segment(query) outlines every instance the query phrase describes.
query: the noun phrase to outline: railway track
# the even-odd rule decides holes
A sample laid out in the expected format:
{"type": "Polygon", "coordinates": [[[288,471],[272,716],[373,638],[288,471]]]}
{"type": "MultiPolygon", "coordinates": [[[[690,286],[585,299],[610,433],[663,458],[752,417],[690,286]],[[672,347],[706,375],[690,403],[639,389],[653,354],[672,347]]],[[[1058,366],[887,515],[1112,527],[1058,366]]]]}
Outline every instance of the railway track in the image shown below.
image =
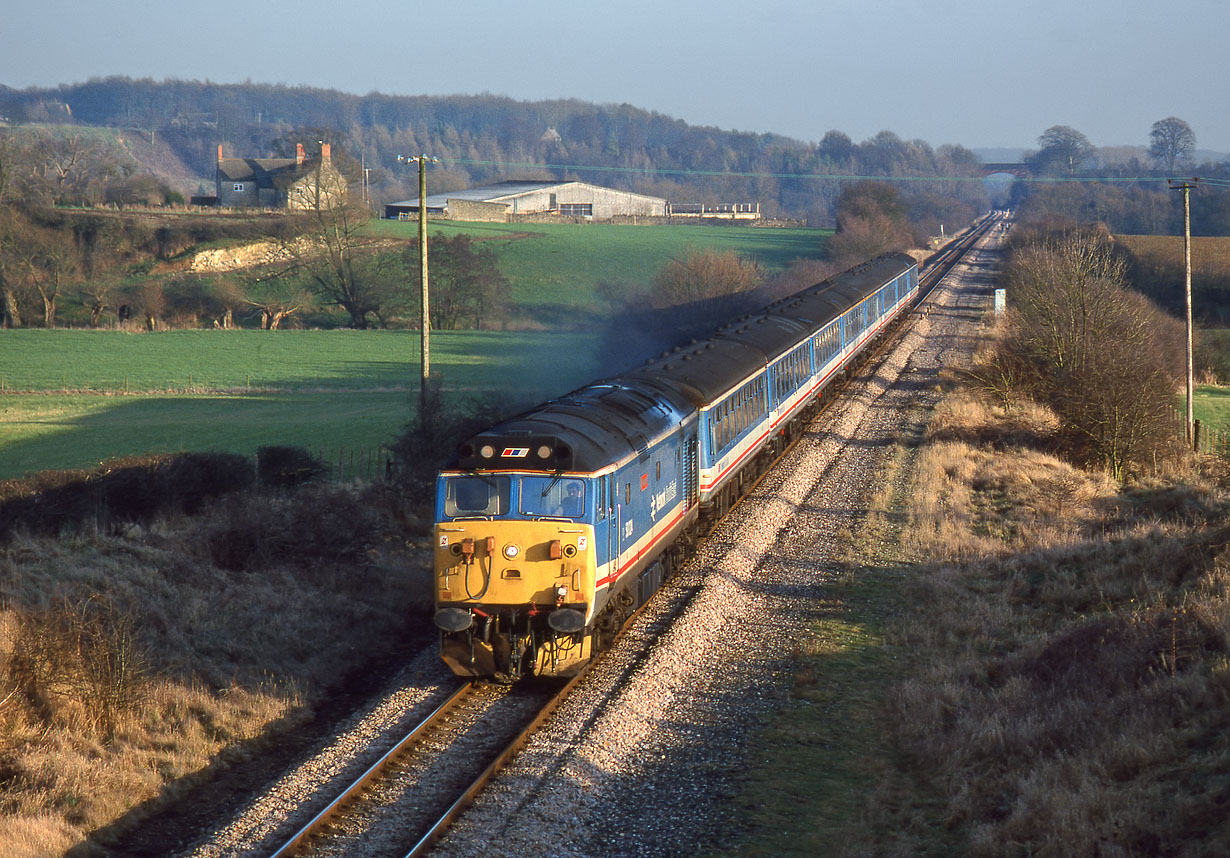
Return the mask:
{"type": "MultiPolygon", "coordinates": [[[[271,858],[296,856],[385,855],[410,857],[425,854],[535,731],[585,677],[588,668],[565,684],[525,682],[513,687],[477,683],[462,685],[442,704],[272,854],[271,858]]],[[[931,260],[921,279],[916,309],[927,306],[932,290],[996,221],[990,216],[931,260]]],[[[687,591],[675,599],[670,615],[684,611],[694,594],[687,591]]],[[[871,361],[897,338],[889,331],[866,359],[871,361]]],[[[633,672],[641,659],[635,657],[620,672],[633,672]]],[[[760,478],[747,487],[749,493],[760,478]]]]}
{"type": "Polygon", "coordinates": [[[463,683],[442,703],[272,854],[271,858],[296,856],[387,855],[391,856],[418,855],[425,851],[473,796],[553,710],[565,689],[557,683],[528,682],[513,686],[478,683],[463,683]]]}

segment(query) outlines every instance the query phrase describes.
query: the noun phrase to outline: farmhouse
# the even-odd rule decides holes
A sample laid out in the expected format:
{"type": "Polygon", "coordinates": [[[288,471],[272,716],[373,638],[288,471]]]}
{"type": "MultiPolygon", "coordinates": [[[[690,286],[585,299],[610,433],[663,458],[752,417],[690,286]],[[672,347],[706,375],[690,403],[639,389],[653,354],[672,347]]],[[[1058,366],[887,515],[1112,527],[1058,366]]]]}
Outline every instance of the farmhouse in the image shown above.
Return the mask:
{"type": "MultiPolygon", "coordinates": [[[[426,198],[426,209],[429,216],[466,221],[506,221],[516,216],[541,215],[603,220],[624,216],[664,217],[667,213],[667,200],[608,188],[577,181],[563,182],[541,182],[509,181],[494,185],[431,195],[426,198]]],[[[385,218],[396,219],[418,215],[419,199],[413,199],[385,205],[385,218]]]]}
{"type": "Polygon", "coordinates": [[[319,157],[307,159],[303,144],[297,144],[295,158],[224,158],[222,144],[218,148],[218,158],[215,178],[217,205],[225,207],[255,207],[297,210],[335,207],[345,202],[346,180],[332,163],[330,143],[322,143],[319,157]]]}

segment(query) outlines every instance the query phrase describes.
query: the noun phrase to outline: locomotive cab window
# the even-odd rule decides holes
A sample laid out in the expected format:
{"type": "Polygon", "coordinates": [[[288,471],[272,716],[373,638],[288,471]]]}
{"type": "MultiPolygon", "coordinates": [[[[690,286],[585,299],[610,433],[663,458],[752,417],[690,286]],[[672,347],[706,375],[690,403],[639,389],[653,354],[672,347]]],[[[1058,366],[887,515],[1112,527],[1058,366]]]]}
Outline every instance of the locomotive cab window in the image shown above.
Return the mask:
{"type": "Polygon", "coordinates": [[[472,476],[450,477],[446,482],[444,514],[449,517],[494,516],[508,513],[509,506],[511,479],[506,477],[472,476]]]}
{"type": "Polygon", "coordinates": [[[586,488],[583,480],[567,478],[526,476],[521,478],[520,505],[520,514],[528,516],[582,518],[586,509],[586,488]]]}

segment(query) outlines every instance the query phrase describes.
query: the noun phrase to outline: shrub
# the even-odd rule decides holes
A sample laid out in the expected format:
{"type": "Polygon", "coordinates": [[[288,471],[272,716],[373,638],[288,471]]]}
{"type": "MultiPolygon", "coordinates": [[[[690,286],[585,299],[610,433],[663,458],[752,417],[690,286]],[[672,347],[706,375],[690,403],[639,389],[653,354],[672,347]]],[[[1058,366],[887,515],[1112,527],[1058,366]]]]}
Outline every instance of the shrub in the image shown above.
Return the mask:
{"type": "Polygon", "coordinates": [[[379,509],[348,489],[331,486],[304,487],[293,493],[276,496],[258,492],[238,494],[223,501],[217,508],[213,522],[202,526],[200,543],[208,553],[208,561],[222,568],[235,571],[253,571],[288,565],[310,568],[332,565],[363,567],[369,564],[369,550],[381,540],[385,525],[379,509]]]}
{"type": "Polygon", "coordinates": [[[99,526],[144,521],[161,514],[195,511],[207,499],[249,487],[254,478],[251,460],[237,454],[201,452],[116,459],[93,471],[46,471],[25,479],[0,483],[0,540],[9,538],[19,528],[34,534],[52,535],[91,522],[99,526]]]}
{"type": "Polygon", "coordinates": [[[257,450],[256,467],[259,481],[262,485],[274,488],[289,488],[317,480],[327,473],[327,466],[302,447],[280,446],[264,446],[257,450]]]}
{"type": "MultiPolygon", "coordinates": [[[[1123,263],[1115,256],[1106,237],[1090,233],[1073,232],[1039,239],[1015,249],[1006,273],[1011,314],[995,365],[999,379],[1010,378],[1027,393],[1052,408],[1063,420],[1073,452],[1084,461],[1101,464],[1116,476],[1173,443],[1173,427],[1170,411],[1181,363],[1176,357],[1181,335],[1178,323],[1161,313],[1146,298],[1125,288],[1123,263]]],[[[1001,400],[1008,404],[1012,398],[998,391],[1001,400]]]]}
{"type": "Polygon", "coordinates": [[[37,716],[48,724],[78,722],[108,735],[116,728],[118,716],[139,702],[146,676],[146,658],[137,643],[133,621],[106,597],[95,595],[81,600],[61,598],[48,609],[24,614],[18,622],[7,667],[10,684],[20,692],[37,716]]]}
{"type": "Polygon", "coordinates": [[[428,392],[427,414],[430,418],[417,427],[410,427],[392,444],[392,483],[409,505],[412,515],[429,522],[433,514],[435,475],[445,465],[462,442],[506,418],[517,410],[510,402],[497,397],[458,403],[450,410],[445,409],[439,387],[434,381],[428,392]]]}

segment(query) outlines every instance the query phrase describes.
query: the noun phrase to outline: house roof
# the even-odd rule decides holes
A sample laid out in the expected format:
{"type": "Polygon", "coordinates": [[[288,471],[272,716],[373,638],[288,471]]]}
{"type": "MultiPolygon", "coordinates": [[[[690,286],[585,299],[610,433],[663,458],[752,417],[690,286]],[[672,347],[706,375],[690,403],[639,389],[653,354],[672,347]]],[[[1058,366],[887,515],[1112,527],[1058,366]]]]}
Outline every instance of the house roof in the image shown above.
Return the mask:
{"type": "Polygon", "coordinates": [[[256,181],[260,187],[286,187],[314,170],[320,164],[317,158],[298,163],[295,158],[224,158],[218,162],[217,175],[223,181],[256,181]]]}

